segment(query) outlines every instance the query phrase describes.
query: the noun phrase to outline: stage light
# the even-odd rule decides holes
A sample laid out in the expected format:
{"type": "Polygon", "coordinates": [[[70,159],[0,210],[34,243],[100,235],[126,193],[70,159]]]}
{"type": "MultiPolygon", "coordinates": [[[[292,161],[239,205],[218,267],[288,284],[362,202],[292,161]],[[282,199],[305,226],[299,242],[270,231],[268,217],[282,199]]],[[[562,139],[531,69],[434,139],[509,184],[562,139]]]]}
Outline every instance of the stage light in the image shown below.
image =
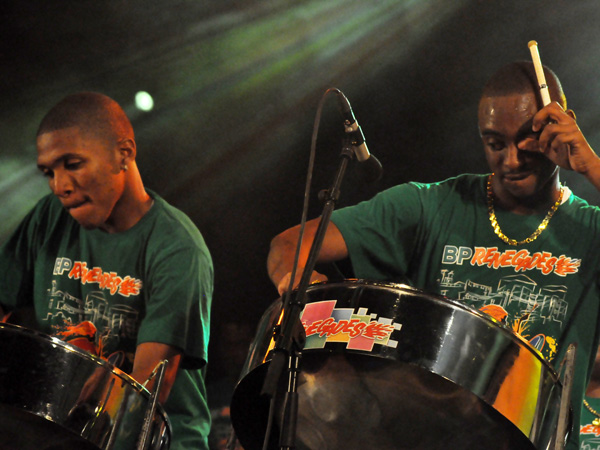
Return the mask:
{"type": "Polygon", "coordinates": [[[136,108],[142,111],[147,112],[152,110],[154,105],[154,101],[151,95],[147,92],[143,91],[139,91],[135,96],[135,102],[136,108]]]}

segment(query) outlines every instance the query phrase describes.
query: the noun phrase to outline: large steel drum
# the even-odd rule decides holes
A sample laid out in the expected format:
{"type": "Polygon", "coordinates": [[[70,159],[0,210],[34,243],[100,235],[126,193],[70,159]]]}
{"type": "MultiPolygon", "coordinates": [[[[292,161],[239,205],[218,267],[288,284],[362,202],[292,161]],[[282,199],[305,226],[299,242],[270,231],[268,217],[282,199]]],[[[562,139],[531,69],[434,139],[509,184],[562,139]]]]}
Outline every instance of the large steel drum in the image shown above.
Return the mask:
{"type": "MultiPolygon", "coordinates": [[[[63,341],[24,327],[2,323],[0,327],[0,449],[29,450],[137,450],[151,396],[145,388],[123,372],[115,368],[107,362],[63,341]]],[[[149,450],[167,450],[170,445],[170,423],[162,408],[159,404],[147,441],[149,450]]]]}
{"type": "MultiPolygon", "coordinates": [[[[404,449],[519,450],[550,449],[554,444],[562,387],[555,371],[535,349],[509,329],[489,316],[450,300],[402,285],[355,281],[310,285],[301,319],[307,335],[297,384],[298,408],[296,448],[325,450],[404,449]]],[[[234,392],[231,405],[231,417],[234,430],[244,450],[261,449],[267,425],[269,400],[260,394],[274,345],[273,330],[281,317],[281,300],[277,300],[263,315],[240,380],[234,392]]],[[[285,372],[279,385],[270,448],[279,448],[278,439],[282,421],[281,402],[287,389],[285,372]]]]}

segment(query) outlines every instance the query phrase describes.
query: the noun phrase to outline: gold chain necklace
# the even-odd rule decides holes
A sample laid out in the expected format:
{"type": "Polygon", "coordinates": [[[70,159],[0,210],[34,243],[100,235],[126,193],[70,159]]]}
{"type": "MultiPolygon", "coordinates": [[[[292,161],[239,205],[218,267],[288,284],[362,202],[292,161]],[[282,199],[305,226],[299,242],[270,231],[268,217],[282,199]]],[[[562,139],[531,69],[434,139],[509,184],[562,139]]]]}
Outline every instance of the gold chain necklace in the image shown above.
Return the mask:
{"type": "Polygon", "coordinates": [[[586,399],[584,399],[583,402],[585,406],[593,415],[598,416],[592,420],[592,425],[597,427],[600,426],[600,413],[599,413],[590,406],[586,399]]]}
{"type": "Polygon", "coordinates": [[[493,173],[488,177],[487,186],[487,198],[489,219],[496,235],[505,243],[515,246],[520,245],[534,241],[546,228],[550,220],[560,205],[561,203],[564,191],[564,187],[561,183],[559,196],[548,212],[546,216],[535,231],[528,237],[522,241],[518,241],[508,238],[501,230],[496,217],[494,207],[494,198],[492,190],[492,181],[493,173]]]}

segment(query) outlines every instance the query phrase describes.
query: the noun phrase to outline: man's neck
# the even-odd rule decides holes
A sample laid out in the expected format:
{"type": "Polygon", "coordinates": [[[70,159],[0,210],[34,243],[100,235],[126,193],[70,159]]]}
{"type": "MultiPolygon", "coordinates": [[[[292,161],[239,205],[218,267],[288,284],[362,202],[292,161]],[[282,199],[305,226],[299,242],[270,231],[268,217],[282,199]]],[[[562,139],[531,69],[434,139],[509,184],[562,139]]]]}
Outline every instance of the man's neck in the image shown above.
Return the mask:
{"type": "Polygon", "coordinates": [[[109,219],[100,229],[108,233],[116,233],[128,230],[137,224],[142,218],[151,208],[154,202],[145,189],[138,171],[135,166],[128,172],[128,177],[123,194],[114,207],[112,215],[109,219]]]}
{"type": "Polygon", "coordinates": [[[542,214],[548,211],[554,205],[561,195],[561,188],[558,176],[551,179],[539,190],[532,195],[527,197],[517,197],[504,190],[497,189],[493,189],[494,195],[494,206],[516,214],[525,215],[542,214]]]}

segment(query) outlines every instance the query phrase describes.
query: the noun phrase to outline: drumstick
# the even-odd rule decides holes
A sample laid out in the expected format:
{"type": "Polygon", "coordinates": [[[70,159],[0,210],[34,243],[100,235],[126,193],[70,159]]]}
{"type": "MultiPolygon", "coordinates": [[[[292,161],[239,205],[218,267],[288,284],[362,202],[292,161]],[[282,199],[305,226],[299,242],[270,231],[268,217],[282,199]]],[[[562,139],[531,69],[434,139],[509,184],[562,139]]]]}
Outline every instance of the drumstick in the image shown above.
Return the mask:
{"type": "Polygon", "coordinates": [[[543,107],[551,103],[548,86],[545,79],[543,68],[540,57],[538,49],[538,45],[536,41],[532,40],[533,41],[529,41],[528,46],[530,50],[536,74],[541,95],[542,99],[543,107]]]}

